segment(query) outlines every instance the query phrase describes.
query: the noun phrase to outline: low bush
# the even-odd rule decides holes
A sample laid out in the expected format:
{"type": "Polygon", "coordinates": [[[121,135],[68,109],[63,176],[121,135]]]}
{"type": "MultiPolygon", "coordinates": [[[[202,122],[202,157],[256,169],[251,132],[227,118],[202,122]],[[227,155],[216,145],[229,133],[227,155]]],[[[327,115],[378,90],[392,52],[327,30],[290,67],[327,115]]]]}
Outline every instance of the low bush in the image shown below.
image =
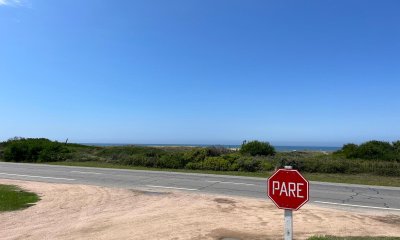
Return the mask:
{"type": "Polygon", "coordinates": [[[230,169],[231,164],[228,160],[221,157],[207,157],[204,161],[202,167],[206,170],[225,171],[231,170],[230,169]]]}
{"type": "Polygon", "coordinates": [[[275,163],[271,161],[265,160],[263,162],[262,160],[261,167],[263,171],[271,171],[275,170],[276,166],[277,167],[275,163]]]}
{"type": "Polygon", "coordinates": [[[272,146],[267,142],[253,141],[249,141],[251,142],[244,142],[242,145],[240,149],[240,153],[242,154],[254,156],[263,156],[274,155],[276,152],[273,146],[272,146]]]}
{"type": "Polygon", "coordinates": [[[338,151],[334,153],[337,155],[341,155],[347,158],[352,159],[358,158],[363,159],[381,161],[400,161],[400,141],[393,142],[392,144],[388,142],[378,141],[374,140],[370,141],[358,145],[350,143],[351,144],[346,144],[338,151]]]}
{"type": "Polygon", "coordinates": [[[242,157],[237,160],[238,168],[239,171],[255,172],[256,171],[262,170],[262,162],[260,159],[252,157],[242,157]]]}
{"type": "Polygon", "coordinates": [[[397,141],[396,141],[392,143],[394,151],[396,155],[400,155],[400,140],[399,140],[397,141]]]}
{"type": "Polygon", "coordinates": [[[62,161],[67,159],[67,155],[69,152],[68,148],[63,144],[58,142],[54,142],[47,139],[41,138],[34,139],[34,138],[15,138],[11,139],[4,143],[4,151],[3,156],[5,161],[26,162],[47,162],[62,161]]]}
{"type": "Polygon", "coordinates": [[[177,153],[168,153],[170,154],[163,155],[158,159],[157,163],[157,167],[162,168],[170,168],[175,169],[184,168],[185,165],[184,164],[183,154],[177,153]]]}
{"type": "Polygon", "coordinates": [[[400,163],[392,161],[378,161],[362,159],[348,159],[342,156],[328,155],[323,156],[321,155],[316,157],[301,158],[293,159],[290,157],[283,158],[279,163],[279,167],[282,167],[288,165],[303,172],[318,173],[339,173],[352,174],[369,173],[377,175],[386,176],[400,176],[400,163]]]}
{"type": "Polygon", "coordinates": [[[184,153],[183,158],[185,162],[185,163],[194,162],[200,162],[204,161],[206,157],[210,156],[210,152],[209,149],[205,148],[194,148],[184,153]]]}
{"type": "Polygon", "coordinates": [[[186,169],[195,170],[203,169],[202,164],[202,162],[190,162],[186,164],[185,167],[186,169]]]}
{"type": "Polygon", "coordinates": [[[342,153],[348,158],[357,158],[358,154],[358,145],[351,143],[347,144],[346,144],[342,147],[341,152],[342,153]]]}
{"type": "Polygon", "coordinates": [[[370,141],[362,144],[357,148],[357,157],[359,158],[368,159],[372,159],[376,160],[380,159],[391,160],[394,154],[394,150],[392,145],[391,144],[387,142],[377,141],[370,141]]]}
{"type": "Polygon", "coordinates": [[[211,146],[206,148],[207,150],[207,156],[220,156],[228,154],[234,151],[230,150],[227,148],[220,146],[211,146]]]}

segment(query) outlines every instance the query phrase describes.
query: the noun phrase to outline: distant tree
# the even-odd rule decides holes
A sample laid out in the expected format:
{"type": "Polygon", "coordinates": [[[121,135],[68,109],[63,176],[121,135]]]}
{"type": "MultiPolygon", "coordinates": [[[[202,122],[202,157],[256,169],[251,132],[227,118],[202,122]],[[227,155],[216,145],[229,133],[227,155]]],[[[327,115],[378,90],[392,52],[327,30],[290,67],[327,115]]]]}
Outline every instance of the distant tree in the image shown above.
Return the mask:
{"type": "Polygon", "coordinates": [[[242,154],[247,154],[252,156],[256,156],[258,155],[263,156],[274,155],[276,152],[274,147],[267,142],[262,142],[255,140],[257,141],[252,141],[246,142],[241,145],[240,152],[242,154]]]}

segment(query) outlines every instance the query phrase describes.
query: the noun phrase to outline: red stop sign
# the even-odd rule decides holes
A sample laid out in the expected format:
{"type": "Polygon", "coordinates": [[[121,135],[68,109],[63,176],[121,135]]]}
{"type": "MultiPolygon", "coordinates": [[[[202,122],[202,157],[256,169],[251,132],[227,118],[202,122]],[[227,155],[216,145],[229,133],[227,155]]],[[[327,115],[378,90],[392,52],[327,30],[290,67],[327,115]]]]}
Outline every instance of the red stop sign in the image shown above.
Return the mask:
{"type": "Polygon", "coordinates": [[[286,169],[278,169],[267,181],[267,190],[268,196],[275,204],[279,208],[284,209],[297,210],[308,201],[309,197],[309,184],[307,180],[296,170],[286,169]]]}

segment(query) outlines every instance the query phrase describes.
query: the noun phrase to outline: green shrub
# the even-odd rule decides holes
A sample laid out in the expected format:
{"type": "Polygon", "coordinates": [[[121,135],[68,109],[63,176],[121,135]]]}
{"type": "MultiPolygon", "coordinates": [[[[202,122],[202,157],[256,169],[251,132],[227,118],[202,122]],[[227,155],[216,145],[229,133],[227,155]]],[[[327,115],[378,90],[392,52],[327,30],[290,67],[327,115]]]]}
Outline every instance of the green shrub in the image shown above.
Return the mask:
{"type": "Polygon", "coordinates": [[[117,163],[118,162],[125,165],[140,166],[145,166],[147,161],[147,157],[145,155],[141,154],[134,154],[136,155],[127,156],[129,157],[117,159],[117,163]]]}
{"type": "Polygon", "coordinates": [[[185,167],[187,169],[193,170],[197,170],[202,169],[202,162],[190,162],[186,164],[185,167]]]}
{"type": "Polygon", "coordinates": [[[220,156],[227,160],[232,164],[232,163],[237,162],[235,161],[241,157],[243,156],[238,153],[229,153],[231,154],[227,154],[220,156]]]}
{"type": "Polygon", "coordinates": [[[125,156],[138,155],[143,155],[147,156],[152,157],[160,156],[166,153],[164,150],[157,148],[152,147],[134,146],[119,146],[117,147],[102,147],[96,154],[101,157],[110,158],[114,158],[114,160],[118,160],[119,157],[125,155],[125,156]]]}
{"type": "Polygon", "coordinates": [[[27,161],[29,162],[31,157],[29,155],[29,147],[25,144],[20,144],[10,143],[9,145],[5,147],[4,153],[4,157],[5,161],[13,161],[18,162],[27,161]]]}
{"type": "Polygon", "coordinates": [[[134,154],[136,155],[132,155],[126,160],[125,160],[128,165],[138,166],[149,167],[155,167],[157,166],[158,158],[156,157],[149,157],[144,154],[134,154]]]}
{"type": "Polygon", "coordinates": [[[41,138],[36,139],[32,138],[26,138],[28,139],[20,138],[11,139],[4,143],[4,161],[27,162],[45,162],[62,161],[66,159],[69,152],[68,148],[63,144],[58,142],[54,142],[47,139],[41,138]]]}
{"type": "Polygon", "coordinates": [[[358,151],[358,145],[351,143],[347,144],[346,144],[342,147],[341,152],[348,158],[356,158],[358,155],[357,149],[358,151]]]}
{"type": "Polygon", "coordinates": [[[208,157],[204,160],[202,168],[208,170],[222,171],[226,171],[230,170],[230,164],[229,160],[225,159],[221,157],[208,157]]]}
{"type": "Polygon", "coordinates": [[[348,158],[353,159],[358,158],[362,159],[377,160],[400,161],[400,141],[394,142],[391,144],[388,142],[378,141],[372,140],[374,141],[369,141],[364,143],[360,145],[352,144],[345,144],[340,151],[335,152],[336,155],[342,155],[348,158]]]}
{"type": "Polygon", "coordinates": [[[200,162],[204,161],[207,156],[209,156],[209,150],[205,148],[195,148],[191,150],[184,153],[183,160],[184,158],[185,163],[194,162],[200,162]]]}
{"type": "Polygon", "coordinates": [[[371,159],[376,159],[374,160],[381,159],[388,159],[394,152],[394,150],[391,144],[387,142],[377,141],[370,141],[360,145],[357,150],[357,156],[358,158],[371,159]]]}
{"type": "Polygon", "coordinates": [[[239,170],[239,166],[237,162],[233,162],[235,163],[231,163],[229,169],[229,171],[238,171],[239,170]]]}
{"type": "MultiPolygon", "coordinates": [[[[350,170],[349,166],[346,161],[334,159],[332,159],[323,161],[322,160],[316,161],[314,159],[313,163],[317,162],[318,165],[316,167],[316,172],[323,173],[345,173],[349,171],[350,170]]],[[[306,165],[305,163],[304,165],[305,167],[309,165],[311,161],[307,161],[306,165]]]]}
{"type": "Polygon", "coordinates": [[[176,169],[185,167],[184,166],[184,164],[183,155],[179,153],[172,153],[161,156],[158,160],[157,165],[157,167],[162,168],[171,168],[176,169]]]}
{"type": "Polygon", "coordinates": [[[207,150],[207,156],[221,156],[232,152],[232,151],[224,147],[220,146],[211,146],[206,148],[207,150]]]}
{"type": "Polygon", "coordinates": [[[183,159],[185,163],[194,162],[200,162],[204,161],[207,157],[212,157],[221,156],[225,154],[230,153],[231,151],[225,148],[212,146],[213,147],[201,148],[194,148],[190,150],[185,152],[183,156],[183,159]]]}
{"type": "Polygon", "coordinates": [[[243,143],[240,149],[240,153],[243,154],[247,154],[253,156],[263,156],[274,155],[276,152],[273,146],[272,146],[267,142],[253,141],[249,141],[251,142],[243,143]]]}
{"type": "Polygon", "coordinates": [[[262,161],[262,163],[261,167],[263,171],[271,171],[275,169],[276,165],[271,161],[265,160],[266,161],[262,161]]]}
{"type": "Polygon", "coordinates": [[[262,161],[259,159],[252,157],[242,157],[237,160],[238,168],[239,171],[255,172],[256,171],[262,170],[262,161]]]}
{"type": "Polygon", "coordinates": [[[66,148],[59,144],[53,144],[48,147],[40,151],[37,160],[37,162],[51,162],[62,161],[66,160],[66,153],[68,153],[68,151],[66,148]]]}
{"type": "Polygon", "coordinates": [[[400,140],[397,141],[393,142],[392,141],[393,149],[396,155],[400,155],[400,140]]]}

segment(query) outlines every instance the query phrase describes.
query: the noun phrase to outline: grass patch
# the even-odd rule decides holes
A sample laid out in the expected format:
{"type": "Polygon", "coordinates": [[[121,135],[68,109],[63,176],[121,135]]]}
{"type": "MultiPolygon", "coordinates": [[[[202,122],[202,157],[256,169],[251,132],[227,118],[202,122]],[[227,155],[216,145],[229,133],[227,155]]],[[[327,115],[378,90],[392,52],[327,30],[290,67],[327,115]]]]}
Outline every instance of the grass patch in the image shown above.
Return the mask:
{"type": "MultiPolygon", "coordinates": [[[[304,176],[310,181],[333,182],[338,183],[361,184],[368,185],[389,186],[400,187],[400,177],[377,176],[369,174],[345,174],[311,173],[303,173],[304,176]]],[[[251,172],[229,171],[196,170],[184,169],[168,169],[152,168],[136,166],[129,166],[111,163],[92,161],[87,162],[55,162],[47,163],[53,165],[74,166],[87,167],[110,168],[121,169],[144,170],[161,171],[178,172],[195,173],[210,174],[227,175],[240,176],[257,177],[268,178],[272,172],[251,172]]]]}
{"type": "Polygon", "coordinates": [[[78,162],[72,161],[74,162],[50,162],[45,164],[55,165],[68,166],[91,167],[104,168],[123,169],[140,170],[159,171],[172,172],[195,173],[209,174],[228,175],[239,176],[260,177],[268,177],[272,174],[265,172],[249,172],[227,171],[223,171],[203,170],[181,169],[157,168],[137,166],[122,165],[120,164],[101,162],[94,161],[82,162],[78,162]]]}
{"type": "Polygon", "coordinates": [[[345,174],[313,173],[303,173],[307,180],[314,181],[329,182],[340,183],[357,184],[366,185],[387,186],[396,187],[400,187],[400,177],[382,176],[370,174],[345,174]]]}
{"type": "Polygon", "coordinates": [[[344,237],[326,236],[316,236],[308,238],[308,240],[400,240],[400,237],[344,237]]]}
{"type": "Polygon", "coordinates": [[[16,186],[10,185],[0,185],[0,212],[7,211],[12,211],[27,208],[40,199],[35,193],[23,191],[23,190],[16,186]]]}

